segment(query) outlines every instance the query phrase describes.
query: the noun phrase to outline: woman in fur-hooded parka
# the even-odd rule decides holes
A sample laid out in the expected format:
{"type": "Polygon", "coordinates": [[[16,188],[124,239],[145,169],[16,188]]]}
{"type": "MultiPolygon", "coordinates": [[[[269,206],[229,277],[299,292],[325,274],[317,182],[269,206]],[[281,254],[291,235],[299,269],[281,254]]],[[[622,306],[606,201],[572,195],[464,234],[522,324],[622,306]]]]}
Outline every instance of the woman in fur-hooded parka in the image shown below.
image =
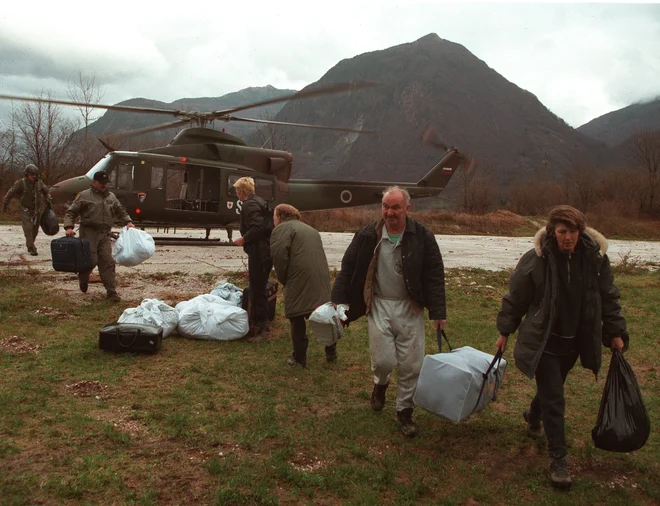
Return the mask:
{"type": "MultiPolygon", "coordinates": [[[[554,237],[548,237],[545,227],[537,232],[534,242],[535,247],[521,257],[509,283],[509,291],[502,300],[502,306],[497,318],[497,328],[504,337],[519,331],[514,351],[515,365],[529,377],[533,378],[540,359],[548,342],[549,336],[557,316],[557,257],[554,246],[554,237]]],[[[613,281],[613,275],[609,260],[606,254],[608,246],[606,238],[594,229],[588,228],[579,235],[578,243],[583,259],[582,265],[583,295],[578,331],[579,355],[583,367],[591,370],[597,375],[601,365],[601,344],[609,348],[614,337],[621,337],[627,350],[629,338],[626,329],[626,322],[621,312],[619,292],[613,281]]]]}

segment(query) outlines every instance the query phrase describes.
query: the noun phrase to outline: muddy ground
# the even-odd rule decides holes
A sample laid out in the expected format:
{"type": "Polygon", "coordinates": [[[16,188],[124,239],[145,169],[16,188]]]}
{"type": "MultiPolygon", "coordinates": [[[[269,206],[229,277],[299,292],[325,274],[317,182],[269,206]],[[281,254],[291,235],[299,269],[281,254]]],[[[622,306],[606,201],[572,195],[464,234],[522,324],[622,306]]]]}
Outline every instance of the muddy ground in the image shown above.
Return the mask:
{"type": "MultiPolygon", "coordinates": [[[[142,264],[134,267],[117,266],[119,291],[123,296],[138,300],[150,297],[158,297],[164,299],[176,299],[176,292],[202,293],[222,280],[227,272],[247,270],[247,258],[240,247],[231,246],[169,245],[158,245],[154,256],[142,264]]],[[[532,238],[449,235],[437,235],[437,239],[442,253],[446,268],[479,268],[494,270],[513,268],[522,254],[532,247],[532,238]]],[[[27,254],[20,225],[2,225],[0,229],[0,268],[36,269],[49,273],[48,278],[62,290],[75,297],[97,298],[105,294],[101,284],[93,277],[88,294],[79,293],[76,275],[53,272],[50,253],[50,242],[53,238],[40,233],[35,241],[40,255],[32,256],[27,254]]],[[[614,264],[624,261],[660,266],[660,242],[609,240],[609,257],[614,264]]],[[[341,259],[353,235],[345,233],[321,233],[330,267],[340,269],[341,259]]],[[[180,229],[167,233],[147,228],[148,233],[160,237],[179,238],[183,237],[204,238],[204,230],[180,229]]],[[[214,230],[211,235],[212,239],[228,239],[224,231],[214,230]]],[[[62,231],[56,237],[64,236],[62,231]]]]}

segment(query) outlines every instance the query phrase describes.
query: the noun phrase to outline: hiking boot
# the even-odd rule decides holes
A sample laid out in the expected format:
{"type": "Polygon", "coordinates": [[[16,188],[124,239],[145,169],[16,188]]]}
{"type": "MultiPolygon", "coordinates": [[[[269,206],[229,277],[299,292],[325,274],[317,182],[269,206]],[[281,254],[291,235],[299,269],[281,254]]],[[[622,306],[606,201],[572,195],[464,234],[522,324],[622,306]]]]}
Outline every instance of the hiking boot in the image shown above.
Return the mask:
{"type": "Polygon", "coordinates": [[[306,367],[306,365],[297,361],[293,356],[289,356],[285,361],[286,365],[292,366],[296,366],[297,365],[304,368],[306,367]]]}
{"type": "Polygon", "coordinates": [[[567,468],[567,461],[565,456],[560,458],[551,457],[550,462],[551,483],[553,487],[561,489],[568,489],[572,486],[572,481],[567,468]]]}
{"type": "Polygon", "coordinates": [[[402,432],[405,436],[410,438],[415,437],[418,433],[418,429],[417,425],[413,421],[412,416],[413,412],[413,408],[406,408],[400,411],[397,411],[397,414],[396,418],[402,432]]]}
{"type": "Polygon", "coordinates": [[[523,412],[523,418],[527,425],[525,431],[525,436],[535,440],[541,440],[545,439],[545,435],[543,430],[541,424],[540,420],[532,420],[530,412],[531,412],[530,407],[527,407],[523,412]]]}
{"type": "Polygon", "coordinates": [[[261,342],[266,341],[267,338],[263,329],[256,326],[247,334],[252,336],[247,338],[247,342],[252,343],[257,343],[261,342]]]}
{"type": "Polygon", "coordinates": [[[86,293],[88,290],[88,279],[79,278],[79,286],[80,290],[82,293],[86,293]]]}
{"type": "Polygon", "coordinates": [[[372,392],[371,399],[371,406],[374,411],[381,411],[383,410],[386,398],[386,391],[390,383],[382,385],[375,384],[372,392]]]}
{"type": "Polygon", "coordinates": [[[118,292],[108,292],[106,298],[114,302],[119,302],[121,301],[121,297],[116,293],[118,292]]]}

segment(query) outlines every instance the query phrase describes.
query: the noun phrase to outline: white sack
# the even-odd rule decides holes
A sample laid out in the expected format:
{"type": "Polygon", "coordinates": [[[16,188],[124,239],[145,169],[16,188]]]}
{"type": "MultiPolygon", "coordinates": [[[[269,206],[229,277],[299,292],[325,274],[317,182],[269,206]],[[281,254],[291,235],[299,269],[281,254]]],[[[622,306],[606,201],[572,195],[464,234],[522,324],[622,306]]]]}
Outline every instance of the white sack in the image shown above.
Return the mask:
{"type": "Polygon", "coordinates": [[[342,326],[341,321],[345,321],[347,317],[345,313],[347,307],[340,304],[335,308],[332,302],[328,302],[318,307],[309,317],[310,326],[315,336],[320,343],[325,346],[330,346],[336,343],[342,336],[342,326]]]}
{"type": "Polygon", "coordinates": [[[201,294],[187,301],[183,301],[179,303],[175,306],[176,311],[180,314],[184,310],[191,304],[197,304],[205,302],[218,304],[223,305],[233,305],[219,296],[210,294],[201,294]]]}
{"type": "Polygon", "coordinates": [[[148,324],[156,326],[163,330],[163,337],[168,337],[177,326],[178,322],[178,313],[174,308],[157,299],[144,299],[137,308],[126,308],[118,320],[119,323],[133,323],[148,324]]]}
{"type": "Polygon", "coordinates": [[[130,228],[124,227],[115,244],[113,250],[113,256],[117,264],[125,266],[135,266],[150,258],[155,253],[155,243],[153,238],[147,233],[134,227],[130,228]]]}
{"type": "Polygon", "coordinates": [[[455,422],[459,422],[474,413],[480,412],[495,398],[506,368],[507,362],[503,359],[493,367],[488,376],[480,400],[479,394],[483,380],[483,374],[487,371],[494,356],[466,346],[453,350],[449,353],[441,353],[425,356],[413,400],[415,404],[431,412],[455,422]]]}
{"type": "Polygon", "coordinates": [[[200,299],[196,302],[190,301],[179,314],[178,331],[179,335],[195,339],[216,340],[232,340],[244,337],[248,333],[249,325],[247,312],[241,308],[225,303],[206,302],[200,299]]]}
{"type": "Polygon", "coordinates": [[[218,296],[236,306],[241,307],[242,305],[243,291],[239,288],[232,284],[227,282],[219,285],[214,288],[210,293],[213,295],[218,296]]]}

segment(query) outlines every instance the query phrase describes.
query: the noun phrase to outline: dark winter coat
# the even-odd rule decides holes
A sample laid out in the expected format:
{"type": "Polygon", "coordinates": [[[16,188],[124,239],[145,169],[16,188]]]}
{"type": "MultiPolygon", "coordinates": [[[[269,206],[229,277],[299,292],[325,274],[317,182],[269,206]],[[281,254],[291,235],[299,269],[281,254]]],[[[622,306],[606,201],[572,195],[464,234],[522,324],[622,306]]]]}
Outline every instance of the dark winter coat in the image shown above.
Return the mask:
{"type": "Polygon", "coordinates": [[[270,237],[266,229],[263,215],[266,204],[265,200],[255,194],[251,194],[242,204],[240,218],[240,231],[241,235],[245,240],[243,247],[244,251],[250,256],[255,256],[262,262],[266,262],[270,261],[270,237]]]}
{"type": "MultiPolygon", "coordinates": [[[[422,224],[407,216],[405,229],[401,242],[404,281],[409,295],[414,304],[418,306],[420,310],[425,307],[429,309],[429,319],[434,320],[446,319],[446,304],[443,260],[436,240],[432,232],[422,224]]],[[[384,220],[379,220],[360,229],[355,235],[342,260],[341,270],[335,281],[332,292],[332,302],[350,304],[348,314],[349,322],[357,319],[370,311],[378,254],[384,220]]]]}
{"type": "MultiPolygon", "coordinates": [[[[530,378],[534,377],[536,369],[557,317],[557,261],[553,246],[554,237],[546,237],[545,229],[540,229],[535,238],[535,247],[522,256],[509,282],[509,292],[503,297],[502,306],[497,318],[497,326],[500,333],[506,336],[519,330],[514,352],[516,366],[530,378]]],[[[612,338],[621,337],[627,349],[628,344],[626,322],[621,312],[619,291],[614,284],[612,270],[606,253],[608,245],[606,239],[595,230],[589,228],[579,236],[578,246],[583,257],[582,268],[583,292],[582,307],[576,336],[582,366],[598,374],[601,364],[601,343],[610,348],[612,338]]]]}
{"type": "Polygon", "coordinates": [[[320,234],[313,228],[295,218],[289,218],[274,228],[270,241],[273,264],[279,281],[284,287],[284,295],[285,317],[290,318],[311,313],[319,306],[330,301],[330,282],[329,269],[320,234]]]}

